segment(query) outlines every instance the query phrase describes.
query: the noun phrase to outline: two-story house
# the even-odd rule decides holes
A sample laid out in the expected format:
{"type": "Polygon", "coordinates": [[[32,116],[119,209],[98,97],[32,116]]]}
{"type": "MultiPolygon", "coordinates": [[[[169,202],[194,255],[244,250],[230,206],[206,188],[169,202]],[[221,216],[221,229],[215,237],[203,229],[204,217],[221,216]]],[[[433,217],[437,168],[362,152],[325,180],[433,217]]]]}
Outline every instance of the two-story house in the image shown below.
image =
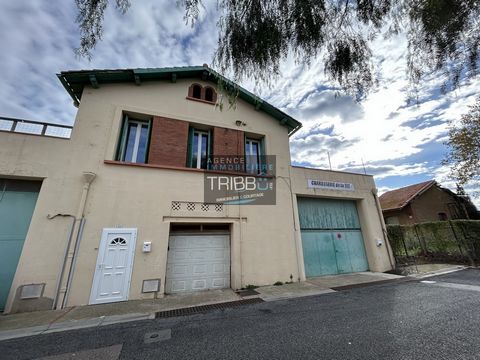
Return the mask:
{"type": "Polygon", "coordinates": [[[302,126],[298,121],[238,86],[235,107],[217,106],[223,99],[219,89],[234,85],[206,66],[174,68],[73,71],[62,72],[58,77],[78,108],[74,129],[5,118],[0,120],[0,308],[13,312],[149,298],[166,294],[225,288],[239,289],[250,284],[266,285],[281,281],[302,281],[309,277],[371,270],[383,272],[392,269],[393,263],[372,176],[291,166],[289,137],[302,126]],[[207,174],[274,181],[274,198],[265,204],[239,201],[205,201],[207,174]],[[245,170],[235,172],[211,167],[211,157],[226,155],[244,158],[248,165],[261,164],[268,154],[275,159],[274,173],[245,170]]]}

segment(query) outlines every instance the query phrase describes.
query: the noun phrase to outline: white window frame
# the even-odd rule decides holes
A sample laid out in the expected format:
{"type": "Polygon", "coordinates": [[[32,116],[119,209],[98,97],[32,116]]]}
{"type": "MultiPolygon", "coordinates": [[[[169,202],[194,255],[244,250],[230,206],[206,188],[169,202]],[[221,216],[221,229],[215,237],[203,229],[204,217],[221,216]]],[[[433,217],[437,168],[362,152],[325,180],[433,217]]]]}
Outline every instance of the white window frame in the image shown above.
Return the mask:
{"type": "MultiPolygon", "coordinates": [[[[141,132],[142,128],[143,125],[147,125],[147,132],[148,130],[148,123],[134,120],[127,119],[127,132],[129,129],[129,125],[132,124],[136,124],[136,132],[133,146],[132,159],[128,162],[137,163],[137,159],[140,141],[141,132]]],[[[124,161],[128,161],[126,158],[126,154],[128,146],[128,132],[125,147],[124,161]]]]}
{"type": "MultiPolygon", "coordinates": [[[[201,169],[201,163],[202,137],[205,136],[206,138],[206,148],[207,158],[208,156],[208,143],[209,133],[207,132],[194,129],[194,133],[193,136],[198,135],[197,148],[197,160],[194,168],[201,169]]],[[[194,155],[193,156],[194,153],[192,148],[192,150],[192,158],[194,155]]]]}
{"type": "Polygon", "coordinates": [[[261,154],[261,141],[256,139],[246,138],[245,141],[246,148],[244,153],[248,154],[247,150],[247,146],[249,148],[250,152],[250,154],[251,155],[247,155],[247,160],[249,156],[254,156],[252,155],[253,151],[253,143],[257,144],[257,164],[258,168],[257,171],[251,171],[257,174],[261,173],[261,156],[264,154],[261,154]]]}

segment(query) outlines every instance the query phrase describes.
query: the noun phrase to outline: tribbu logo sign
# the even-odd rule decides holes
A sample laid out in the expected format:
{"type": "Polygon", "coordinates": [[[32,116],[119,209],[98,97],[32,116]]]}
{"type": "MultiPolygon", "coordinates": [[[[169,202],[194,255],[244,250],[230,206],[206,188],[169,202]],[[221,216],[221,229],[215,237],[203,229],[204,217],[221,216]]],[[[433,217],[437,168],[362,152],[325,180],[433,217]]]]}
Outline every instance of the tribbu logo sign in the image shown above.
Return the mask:
{"type": "Polygon", "coordinates": [[[209,203],[215,203],[247,205],[275,205],[276,201],[275,172],[275,156],[258,156],[253,159],[248,156],[227,156],[223,157],[219,156],[215,156],[209,163],[210,165],[205,174],[204,179],[204,202],[209,203]],[[227,171],[225,165],[230,165],[227,171]]]}
{"type": "Polygon", "coordinates": [[[206,178],[210,185],[210,191],[253,191],[257,190],[261,191],[272,190],[274,185],[267,179],[252,177],[248,176],[244,177],[238,176],[217,176],[207,175],[206,178]]]}

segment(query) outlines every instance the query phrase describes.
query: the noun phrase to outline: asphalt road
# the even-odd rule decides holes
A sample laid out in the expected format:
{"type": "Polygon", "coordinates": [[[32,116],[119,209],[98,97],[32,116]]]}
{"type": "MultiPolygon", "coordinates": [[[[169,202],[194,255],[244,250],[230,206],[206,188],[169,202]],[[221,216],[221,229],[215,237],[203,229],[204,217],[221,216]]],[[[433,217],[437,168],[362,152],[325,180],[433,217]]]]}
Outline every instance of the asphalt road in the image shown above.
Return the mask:
{"type": "Polygon", "coordinates": [[[469,269],[454,273],[426,279],[428,283],[417,280],[396,282],[353,289],[317,296],[258,304],[183,317],[151,320],[9,340],[0,342],[0,359],[32,359],[49,356],[53,359],[159,359],[298,359],[473,359],[480,359],[480,270],[469,269]],[[151,338],[145,335],[156,331],[158,336],[151,338]]]}

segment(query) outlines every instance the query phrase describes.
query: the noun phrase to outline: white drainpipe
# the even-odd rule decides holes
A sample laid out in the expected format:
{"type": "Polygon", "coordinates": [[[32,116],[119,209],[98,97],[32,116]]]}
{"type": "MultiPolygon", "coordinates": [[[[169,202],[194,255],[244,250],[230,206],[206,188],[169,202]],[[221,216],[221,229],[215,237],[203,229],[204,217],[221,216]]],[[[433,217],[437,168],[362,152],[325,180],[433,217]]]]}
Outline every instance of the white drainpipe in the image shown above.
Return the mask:
{"type": "Polygon", "coordinates": [[[82,193],[75,219],[75,225],[73,233],[75,236],[75,241],[70,244],[67,259],[64,259],[64,267],[61,272],[62,275],[59,283],[64,283],[63,275],[65,272],[65,266],[68,267],[68,274],[65,286],[60,289],[58,296],[56,300],[57,308],[63,308],[67,306],[71,285],[73,279],[76,261],[77,256],[85,221],[84,212],[86,202],[91,183],[92,183],[96,176],[96,174],[92,172],[83,172],[84,183],[82,193]],[[63,294],[63,298],[60,302],[61,294],[63,294]]]}

